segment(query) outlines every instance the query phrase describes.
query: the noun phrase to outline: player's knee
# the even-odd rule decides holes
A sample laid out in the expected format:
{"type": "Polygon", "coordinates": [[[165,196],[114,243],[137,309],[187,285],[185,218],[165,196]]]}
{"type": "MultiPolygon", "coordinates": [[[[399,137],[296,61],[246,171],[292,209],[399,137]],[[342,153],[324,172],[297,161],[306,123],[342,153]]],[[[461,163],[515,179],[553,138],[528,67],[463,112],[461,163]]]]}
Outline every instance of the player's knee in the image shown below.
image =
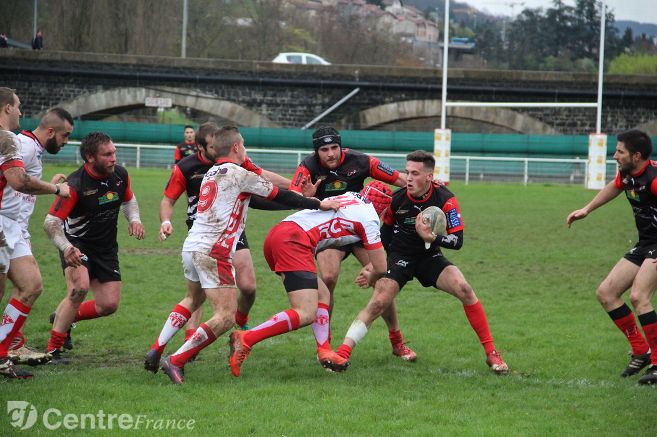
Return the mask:
{"type": "Polygon", "coordinates": [[[596,297],[598,301],[601,305],[605,306],[615,300],[615,295],[607,285],[603,283],[596,289],[596,297]]]}
{"type": "Polygon", "coordinates": [[[372,315],[376,317],[380,316],[385,310],[387,308],[388,308],[392,301],[387,295],[388,294],[380,293],[375,295],[373,299],[369,302],[367,306],[368,312],[372,315]]]}
{"type": "Polygon", "coordinates": [[[473,289],[467,281],[461,280],[456,283],[455,288],[458,298],[464,302],[469,301],[476,300],[476,296],[473,289]]]}
{"type": "Polygon", "coordinates": [[[329,272],[326,274],[322,274],[320,275],[321,279],[330,291],[334,290],[337,283],[338,275],[334,273],[329,272]]]}
{"type": "Polygon", "coordinates": [[[640,290],[631,290],[629,298],[632,305],[635,309],[641,308],[647,302],[649,303],[648,293],[644,293],[640,290]]]}
{"type": "Polygon", "coordinates": [[[75,287],[74,288],[70,290],[68,297],[68,298],[73,304],[77,306],[81,304],[85,299],[89,290],[86,288],[81,288],[75,287]]]}
{"type": "Polygon", "coordinates": [[[99,315],[105,317],[103,316],[108,316],[116,312],[118,308],[118,302],[112,302],[108,303],[105,303],[101,305],[97,305],[97,310],[99,315]]]}

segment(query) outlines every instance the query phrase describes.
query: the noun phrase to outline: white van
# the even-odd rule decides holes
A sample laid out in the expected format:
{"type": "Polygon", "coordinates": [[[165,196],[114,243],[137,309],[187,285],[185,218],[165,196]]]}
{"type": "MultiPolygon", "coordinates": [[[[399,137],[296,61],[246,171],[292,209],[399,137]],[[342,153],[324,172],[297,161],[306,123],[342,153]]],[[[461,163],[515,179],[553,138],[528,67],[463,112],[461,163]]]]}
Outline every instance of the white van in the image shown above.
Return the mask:
{"type": "Polygon", "coordinates": [[[297,52],[290,52],[286,53],[279,53],[272,61],[273,63],[296,64],[324,65],[330,65],[330,63],[324,59],[319,56],[313,54],[297,52]]]}

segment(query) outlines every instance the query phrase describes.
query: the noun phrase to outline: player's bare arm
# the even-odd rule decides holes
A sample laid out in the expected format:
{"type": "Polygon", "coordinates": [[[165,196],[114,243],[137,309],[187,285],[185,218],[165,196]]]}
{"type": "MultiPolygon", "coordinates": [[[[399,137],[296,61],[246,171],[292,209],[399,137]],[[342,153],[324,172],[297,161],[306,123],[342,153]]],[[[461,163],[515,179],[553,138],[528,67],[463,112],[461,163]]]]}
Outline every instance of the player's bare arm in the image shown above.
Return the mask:
{"type": "Polygon", "coordinates": [[[160,219],[161,223],[159,235],[159,239],[162,241],[166,240],[174,231],[171,220],[172,220],[174,206],[177,200],[169,198],[165,195],[161,200],[160,209],[160,219]]]}
{"type": "Polygon", "coordinates": [[[77,267],[82,265],[82,252],[70,243],[66,237],[63,228],[63,220],[58,217],[48,214],[44,222],[44,230],[47,236],[62,253],[67,264],[72,267],[77,267]]]}
{"type": "Polygon", "coordinates": [[[135,237],[140,240],[145,238],[145,230],[143,225],[140,219],[139,209],[136,197],[134,195],[131,199],[122,203],[121,208],[125,216],[129,223],[129,235],[135,237]]]}
{"type": "Polygon", "coordinates": [[[28,175],[22,167],[13,167],[4,171],[3,174],[7,180],[7,183],[15,190],[23,193],[39,195],[40,194],[56,194],[62,197],[66,198],[70,197],[70,193],[67,182],[59,184],[46,182],[28,175]]]}
{"type": "Polygon", "coordinates": [[[573,222],[577,220],[583,219],[590,213],[596,209],[617,197],[622,191],[616,187],[613,181],[605,186],[585,207],[572,212],[567,216],[566,223],[569,228],[573,222]]]}
{"type": "Polygon", "coordinates": [[[400,187],[405,187],[407,183],[406,174],[401,172],[400,172],[397,179],[394,183],[395,186],[400,187]]]}
{"type": "Polygon", "coordinates": [[[268,170],[262,169],[262,176],[272,182],[276,186],[280,188],[288,188],[292,182],[290,180],[274,172],[268,170]]]}

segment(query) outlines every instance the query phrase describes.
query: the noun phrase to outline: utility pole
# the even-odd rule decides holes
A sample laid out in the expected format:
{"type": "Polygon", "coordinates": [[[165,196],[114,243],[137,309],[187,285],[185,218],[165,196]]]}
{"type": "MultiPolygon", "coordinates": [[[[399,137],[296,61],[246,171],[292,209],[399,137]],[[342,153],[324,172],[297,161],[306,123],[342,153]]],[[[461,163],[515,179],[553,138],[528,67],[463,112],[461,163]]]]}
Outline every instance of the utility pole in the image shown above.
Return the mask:
{"type": "Polygon", "coordinates": [[[36,36],[36,34],[38,30],[38,0],[34,0],[34,4],[33,29],[33,40],[36,36]]]}

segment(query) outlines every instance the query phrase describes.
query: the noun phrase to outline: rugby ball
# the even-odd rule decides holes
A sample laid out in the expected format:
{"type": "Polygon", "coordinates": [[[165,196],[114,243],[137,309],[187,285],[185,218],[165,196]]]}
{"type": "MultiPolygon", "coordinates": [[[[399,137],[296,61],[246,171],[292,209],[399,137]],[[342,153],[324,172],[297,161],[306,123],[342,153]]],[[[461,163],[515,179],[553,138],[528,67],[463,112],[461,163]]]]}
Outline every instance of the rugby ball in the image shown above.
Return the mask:
{"type": "Polygon", "coordinates": [[[428,223],[433,233],[437,235],[446,235],[446,217],[443,211],[439,208],[435,206],[431,206],[421,211],[423,223],[428,223]]]}

